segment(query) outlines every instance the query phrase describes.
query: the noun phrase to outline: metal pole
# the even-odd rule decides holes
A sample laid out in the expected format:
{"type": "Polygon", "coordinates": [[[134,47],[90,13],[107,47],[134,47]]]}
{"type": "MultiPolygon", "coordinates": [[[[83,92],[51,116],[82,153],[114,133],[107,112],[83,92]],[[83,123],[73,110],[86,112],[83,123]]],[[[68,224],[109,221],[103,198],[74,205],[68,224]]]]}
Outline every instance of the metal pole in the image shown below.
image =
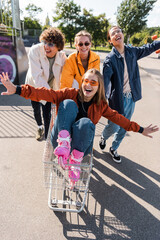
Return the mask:
{"type": "Polygon", "coordinates": [[[13,27],[14,28],[18,30],[21,30],[20,19],[20,13],[19,4],[19,0],[11,0],[12,10],[13,27]]]}

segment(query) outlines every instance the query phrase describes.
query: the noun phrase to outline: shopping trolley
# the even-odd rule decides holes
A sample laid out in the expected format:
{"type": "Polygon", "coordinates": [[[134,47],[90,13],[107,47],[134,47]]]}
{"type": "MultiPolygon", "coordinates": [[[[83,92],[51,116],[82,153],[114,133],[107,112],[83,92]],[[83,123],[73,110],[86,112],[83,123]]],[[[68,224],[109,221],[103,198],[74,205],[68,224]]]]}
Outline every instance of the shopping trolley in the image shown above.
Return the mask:
{"type": "Polygon", "coordinates": [[[80,178],[75,184],[73,189],[71,189],[68,174],[68,166],[74,166],[74,164],[68,164],[67,169],[62,169],[58,163],[58,159],[54,154],[54,150],[50,140],[51,135],[51,131],[53,126],[56,115],[56,106],[52,104],[51,116],[51,120],[48,135],[46,142],[43,156],[44,172],[44,179],[45,187],[49,190],[48,199],[48,207],[54,211],[71,212],[76,212],[78,213],[82,211],[84,207],[88,192],[89,185],[91,173],[93,165],[93,155],[92,153],[86,156],[83,160],[80,166],[81,170],[80,178]]]}

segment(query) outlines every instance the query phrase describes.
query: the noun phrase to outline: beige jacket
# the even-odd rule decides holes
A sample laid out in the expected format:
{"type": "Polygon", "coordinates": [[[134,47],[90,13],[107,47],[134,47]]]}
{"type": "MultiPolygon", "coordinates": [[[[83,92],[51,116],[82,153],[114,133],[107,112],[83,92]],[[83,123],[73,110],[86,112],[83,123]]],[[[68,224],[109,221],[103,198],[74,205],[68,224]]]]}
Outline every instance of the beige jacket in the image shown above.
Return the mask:
{"type": "MultiPolygon", "coordinates": [[[[50,89],[50,87],[48,83],[49,73],[49,62],[45,54],[44,47],[42,43],[38,43],[40,44],[33,45],[30,49],[28,56],[29,60],[29,68],[27,74],[25,83],[28,84],[29,84],[35,87],[45,87],[49,89],[50,89]]],[[[54,80],[53,89],[56,90],[60,88],[60,81],[62,69],[66,59],[66,56],[64,52],[60,51],[61,52],[58,51],[56,55],[55,61],[53,65],[53,73],[55,78],[54,80]]]]}

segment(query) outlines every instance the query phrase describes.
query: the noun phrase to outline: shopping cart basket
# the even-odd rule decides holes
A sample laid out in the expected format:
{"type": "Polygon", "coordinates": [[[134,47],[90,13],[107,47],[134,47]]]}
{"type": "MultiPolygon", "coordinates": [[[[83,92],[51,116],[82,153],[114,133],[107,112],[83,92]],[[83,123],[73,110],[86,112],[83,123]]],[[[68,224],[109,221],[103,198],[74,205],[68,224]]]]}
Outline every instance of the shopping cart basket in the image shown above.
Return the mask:
{"type": "MultiPolygon", "coordinates": [[[[55,211],[72,212],[76,212],[78,213],[82,211],[85,205],[86,198],[87,196],[90,178],[91,173],[93,164],[93,155],[92,153],[85,157],[84,158],[80,166],[81,170],[80,178],[75,184],[74,188],[71,189],[69,181],[68,173],[69,169],[62,169],[58,163],[58,159],[54,154],[54,150],[50,140],[51,134],[51,130],[53,126],[56,115],[56,106],[52,104],[52,109],[51,113],[52,113],[49,131],[45,146],[43,157],[44,171],[44,178],[45,186],[49,191],[48,201],[48,205],[51,209],[55,211]]],[[[68,167],[72,165],[68,164],[68,167]]]]}

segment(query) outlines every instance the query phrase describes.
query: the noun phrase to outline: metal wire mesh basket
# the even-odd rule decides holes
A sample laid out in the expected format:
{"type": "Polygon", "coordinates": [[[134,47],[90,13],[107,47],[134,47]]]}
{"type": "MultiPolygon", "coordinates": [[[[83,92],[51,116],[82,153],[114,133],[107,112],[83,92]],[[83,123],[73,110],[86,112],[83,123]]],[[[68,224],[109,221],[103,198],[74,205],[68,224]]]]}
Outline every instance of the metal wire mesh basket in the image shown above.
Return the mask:
{"type": "Polygon", "coordinates": [[[87,195],[89,184],[92,167],[93,158],[92,153],[86,156],[83,160],[81,165],[79,165],[81,169],[80,179],[75,183],[74,188],[71,188],[69,178],[69,170],[71,166],[75,166],[70,164],[66,165],[66,169],[62,169],[60,165],[58,164],[58,160],[54,154],[54,150],[50,140],[51,134],[51,130],[53,126],[56,115],[56,107],[54,104],[52,107],[52,114],[49,132],[48,131],[48,136],[46,142],[43,156],[44,172],[44,180],[45,186],[49,191],[48,204],[51,209],[55,211],[62,211],[79,212],[83,210],[85,203],[87,195]]]}

